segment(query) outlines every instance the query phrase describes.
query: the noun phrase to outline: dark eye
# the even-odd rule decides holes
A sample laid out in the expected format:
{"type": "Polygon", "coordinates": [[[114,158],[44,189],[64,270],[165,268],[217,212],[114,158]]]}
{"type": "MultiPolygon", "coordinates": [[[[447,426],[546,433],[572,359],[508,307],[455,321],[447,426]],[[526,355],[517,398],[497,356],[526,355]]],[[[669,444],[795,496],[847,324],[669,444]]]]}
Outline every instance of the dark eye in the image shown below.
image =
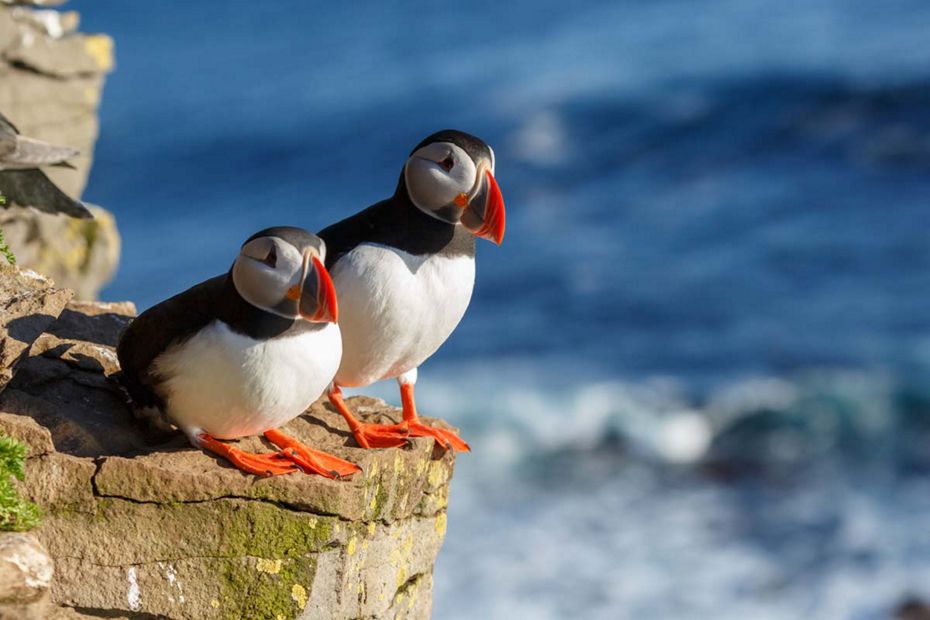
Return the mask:
{"type": "Polygon", "coordinates": [[[261,261],[262,262],[272,268],[275,268],[277,259],[276,249],[275,245],[272,245],[268,253],[261,261]]]}
{"type": "Polygon", "coordinates": [[[446,158],[439,162],[439,165],[447,172],[451,171],[454,166],[454,159],[451,151],[446,157],[446,158]]]}

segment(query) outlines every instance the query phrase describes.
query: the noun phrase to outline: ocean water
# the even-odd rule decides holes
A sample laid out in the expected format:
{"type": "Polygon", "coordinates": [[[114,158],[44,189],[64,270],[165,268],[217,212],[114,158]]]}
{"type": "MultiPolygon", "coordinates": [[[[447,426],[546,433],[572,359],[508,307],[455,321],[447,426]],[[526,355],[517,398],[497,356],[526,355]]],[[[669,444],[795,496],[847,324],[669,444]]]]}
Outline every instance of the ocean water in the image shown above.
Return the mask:
{"type": "MultiPolygon", "coordinates": [[[[503,247],[481,243],[472,307],[453,337],[421,370],[417,396],[422,410],[459,424],[475,451],[458,459],[446,543],[436,568],[435,618],[884,618],[908,595],[930,596],[930,147],[930,5],[917,0],[686,1],[397,3],[365,8],[295,2],[133,3],[75,0],[85,29],[115,36],[118,68],[106,85],[96,163],[84,198],[115,211],[125,243],[120,272],[104,297],[134,300],[143,308],[227,268],[242,240],[260,228],[283,223],[319,229],[392,193],[406,153],[426,134],[447,126],[471,131],[492,143],[509,214],[503,247]]],[[[394,385],[384,384],[365,391],[397,402],[394,385]]]]}

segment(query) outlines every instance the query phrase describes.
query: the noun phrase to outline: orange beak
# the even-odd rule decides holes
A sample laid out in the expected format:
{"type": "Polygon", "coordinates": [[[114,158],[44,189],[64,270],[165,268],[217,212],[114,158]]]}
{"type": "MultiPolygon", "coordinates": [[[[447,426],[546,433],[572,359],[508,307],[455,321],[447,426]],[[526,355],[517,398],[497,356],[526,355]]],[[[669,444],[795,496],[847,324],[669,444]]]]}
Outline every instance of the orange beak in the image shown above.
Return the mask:
{"type": "Polygon", "coordinates": [[[338,305],[335,287],[330,276],[322,262],[314,255],[309,262],[307,272],[301,288],[299,303],[299,313],[305,319],[312,322],[338,322],[338,305]]]}
{"type": "Polygon", "coordinates": [[[505,210],[503,197],[496,180],[490,170],[485,170],[486,177],[482,182],[480,189],[472,199],[463,205],[456,201],[464,210],[461,217],[462,224],[478,237],[486,239],[500,245],[503,239],[505,231],[505,210]]]}

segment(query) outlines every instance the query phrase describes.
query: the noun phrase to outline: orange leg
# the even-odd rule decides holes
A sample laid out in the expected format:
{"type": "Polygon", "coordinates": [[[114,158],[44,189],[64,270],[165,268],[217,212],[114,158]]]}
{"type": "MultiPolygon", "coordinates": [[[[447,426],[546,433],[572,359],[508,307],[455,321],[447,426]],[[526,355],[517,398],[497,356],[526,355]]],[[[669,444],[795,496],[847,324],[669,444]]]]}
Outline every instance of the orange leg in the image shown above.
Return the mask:
{"type": "Polygon", "coordinates": [[[428,426],[420,421],[417,414],[414,396],[414,385],[410,383],[402,383],[400,387],[403,411],[403,421],[400,426],[408,428],[411,436],[427,436],[432,437],[442,446],[447,449],[451,448],[457,451],[471,452],[469,445],[456,434],[447,430],[428,426]]]}
{"type": "Polygon", "coordinates": [[[340,478],[362,471],[357,465],[321,451],[315,450],[277,430],[273,429],[264,433],[265,438],[280,448],[284,456],[300,467],[306,473],[315,473],[330,478],[340,478]]]}
{"type": "Polygon", "coordinates": [[[243,451],[238,448],[221,442],[206,434],[202,433],[196,437],[199,447],[223,457],[239,469],[243,471],[264,477],[291,473],[299,470],[297,466],[281,453],[267,454],[256,454],[243,451]]]}
{"type": "Polygon", "coordinates": [[[337,384],[328,393],[328,398],[333,405],[346,421],[360,447],[367,448],[387,448],[404,446],[408,443],[406,438],[408,434],[407,429],[402,425],[390,425],[361,423],[353,415],[344,402],[341,390],[337,384]]]}

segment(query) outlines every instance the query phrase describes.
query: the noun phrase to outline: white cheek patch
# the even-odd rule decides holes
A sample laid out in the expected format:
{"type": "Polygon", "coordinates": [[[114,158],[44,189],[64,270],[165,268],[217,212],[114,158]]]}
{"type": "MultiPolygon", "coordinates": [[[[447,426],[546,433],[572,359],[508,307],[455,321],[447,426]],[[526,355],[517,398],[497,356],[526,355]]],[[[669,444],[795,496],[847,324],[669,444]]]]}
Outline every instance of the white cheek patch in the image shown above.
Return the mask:
{"type": "Polygon", "coordinates": [[[467,187],[463,181],[459,167],[448,173],[433,165],[428,172],[427,181],[423,186],[420,195],[425,203],[434,208],[439,208],[448,204],[467,187]]]}
{"type": "Polygon", "coordinates": [[[289,288],[300,283],[303,273],[303,256],[292,246],[284,244],[284,252],[279,252],[275,273],[278,279],[276,283],[285,294],[289,288]]]}
{"type": "Polygon", "coordinates": [[[434,143],[419,150],[412,155],[405,167],[405,178],[409,195],[416,206],[425,211],[435,211],[453,204],[456,197],[463,193],[469,194],[474,188],[477,170],[474,163],[468,155],[458,146],[448,143],[434,143]],[[454,162],[451,170],[447,171],[439,164],[451,154],[454,162]]]}
{"type": "Polygon", "coordinates": [[[282,284],[280,275],[270,268],[249,258],[240,257],[233,268],[233,281],[238,294],[255,307],[264,308],[274,305],[274,299],[282,284]]]}
{"type": "Polygon", "coordinates": [[[232,269],[233,282],[238,293],[253,306],[278,314],[282,313],[276,309],[287,296],[287,292],[291,287],[300,283],[302,271],[302,257],[294,247],[275,239],[277,257],[276,266],[273,268],[250,257],[241,255],[237,259],[232,269]]]}

